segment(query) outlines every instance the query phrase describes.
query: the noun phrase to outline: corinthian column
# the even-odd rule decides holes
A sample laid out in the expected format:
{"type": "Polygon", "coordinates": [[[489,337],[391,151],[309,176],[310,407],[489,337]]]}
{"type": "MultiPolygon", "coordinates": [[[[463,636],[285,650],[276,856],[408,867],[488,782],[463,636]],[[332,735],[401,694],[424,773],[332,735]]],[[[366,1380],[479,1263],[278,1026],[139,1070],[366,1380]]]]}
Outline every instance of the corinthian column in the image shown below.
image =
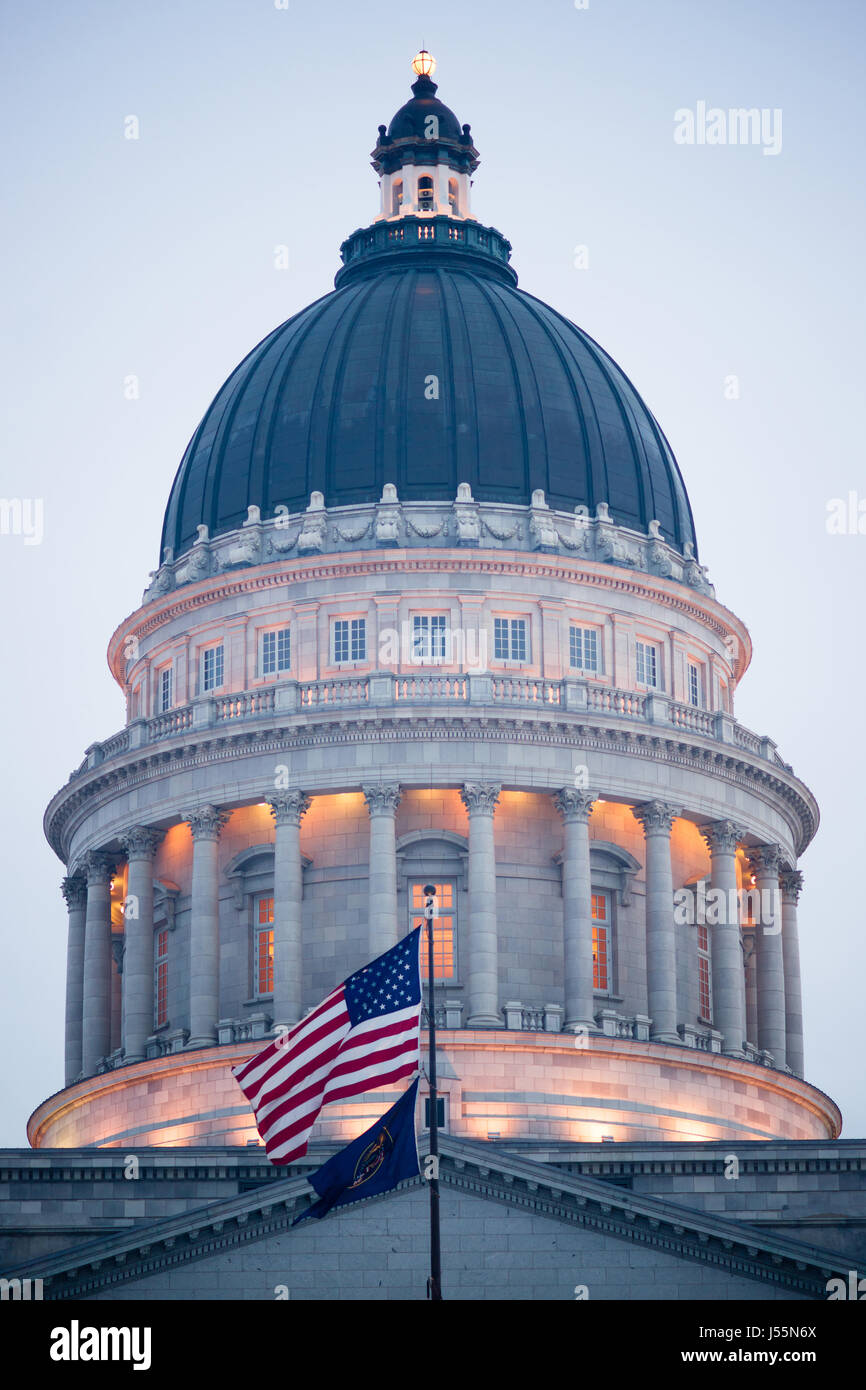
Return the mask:
{"type": "Polygon", "coordinates": [[[786,1061],[792,1072],[801,1078],[804,1074],[803,1031],[803,1013],[800,966],[797,912],[799,896],[802,889],[803,875],[800,871],[783,868],[780,875],[785,1006],[786,1061]]]}
{"type": "Polygon", "coordinates": [[[677,1029],[676,966],[676,947],[670,841],[673,820],[680,814],[679,808],[654,800],[632,807],[633,814],[643,825],[646,843],[646,932],[647,1010],[652,1019],[651,1041],[677,1043],[681,1041],[677,1029]]]}
{"type": "Polygon", "coordinates": [[[110,883],[114,870],[112,860],[103,853],[90,853],[83,865],[87,883],[87,896],[84,955],[82,1069],[86,1076],[94,1074],[100,1060],[110,1052],[111,1040],[111,948],[110,883]]]}
{"type": "Polygon", "coordinates": [[[154,972],[153,877],[153,857],[162,834],[140,825],[129,828],[120,840],[128,862],[127,893],[124,917],[125,925],[125,943],[122,978],[123,1059],[128,1063],[143,1060],[146,1055],[146,1039],[153,1032],[154,1022],[153,986],[154,972]]]}
{"type": "Polygon", "coordinates": [[[786,1006],[781,914],[779,908],[779,875],[782,851],[775,845],[761,845],[750,850],[748,856],[759,896],[760,908],[756,916],[758,1038],[760,1048],[771,1053],[777,1068],[784,1069],[786,1062],[786,1006]]]}
{"type": "Polygon", "coordinates": [[[502,1027],[499,1003],[497,922],[496,911],[496,874],[493,817],[502,787],[494,784],[468,783],[461,790],[461,797],[469,815],[468,895],[469,901],[468,995],[469,1015],[466,1026],[480,1028],[502,1027]]]}
{"type": "Polygon", "coordinates": [[[588,825],[596,793],[564,787],[554,795],[554,803],[564,822],[565,838],[562,863],[564,975],[565,979],[564,1030],[594,1029],[594,973],[592,928],[590,851],[588,825]]]}
{"type": "Polygon", "coordinates": [[[401,788],[396,783],[371,785],[362,787],[370,818],[369,869],[369,905],[368,916],[369,950],[371,959],[382,954],[396,943],[398,934],[396,848],[396,811],[401,798],[401,788]]]}
{"type": "Polygon", "coordinates": [[[723,1049],[726,1055],[742,1057],[746,1031],[746,1007],[744,961],[740,933],[736,862],[736,851],[746,832],[741,827],[728,819],[704,824],[701,829],[711,853],[711,887],[719,892],[715,913],[717,920],[710,923],[712,985],[713,1027],[723,1034],[723,1049]]]}
{"type": "Polygon", "coordinates": [[[82,1041],[85,935],[87,884],[85,877],[80,873],[64,878],[61,889],[67,905],[68,918],[65,1030],[65,1086],[73,1084],[82,1072],[82,1041]]]}
{"type": "Polygon", "coordinates": [[[228,817],[212,805],[205,805],[183,814],[193,835],[193,857],[191,903],[189,1001],[190,1033],[188,1047],[207,1047],[216,1044],[219,1012],[219,991],[218,846],[219,834],[228,817]]]}
{"type": "Polygon", "coordinates": [[[295,790],[268,793],[266,797],[275,823],[274,884],[274,1023],[292,1026],[301,1019],[303,983],[302,932],[303,864],[300,848],[300,823],[311,802],[303,792],[295,790]]]}

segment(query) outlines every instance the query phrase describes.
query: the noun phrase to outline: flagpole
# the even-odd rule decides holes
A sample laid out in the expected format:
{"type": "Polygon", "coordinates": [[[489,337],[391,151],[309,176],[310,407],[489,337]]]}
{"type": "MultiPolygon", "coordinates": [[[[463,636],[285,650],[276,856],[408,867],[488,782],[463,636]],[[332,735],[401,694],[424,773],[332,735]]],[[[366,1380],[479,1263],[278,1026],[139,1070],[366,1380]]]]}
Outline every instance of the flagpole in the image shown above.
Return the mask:
{"type": "Polygon", "coordinates": [[[430,1154],[433,1159],[430,1181],[430,1275],[428,1281],[428,1298],[432,1301],[442,1301],[440,1229],[439,1219],[438,1140],[438,1094],[437,1085],[434,984],[434,950],[433,921],[435,910],[435,885],[424,885],[425,904],[424,913],[427,931],[428,963],[428,1024],[429,1052],[428,1069],[430,1122],[429,1126],[430,1142],[430,1154]]]}

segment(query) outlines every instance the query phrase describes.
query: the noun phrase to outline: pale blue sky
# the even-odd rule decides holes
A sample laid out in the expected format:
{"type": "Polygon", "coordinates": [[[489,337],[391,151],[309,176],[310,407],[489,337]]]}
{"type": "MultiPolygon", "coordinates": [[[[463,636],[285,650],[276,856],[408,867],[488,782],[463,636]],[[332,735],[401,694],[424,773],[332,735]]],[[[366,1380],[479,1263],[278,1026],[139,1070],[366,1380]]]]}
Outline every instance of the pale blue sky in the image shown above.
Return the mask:
{"type": "Polygon", "coordinates": [[[6,1061],[0,1093],[0,1145],[22,1145],[29,1110],[61,1085],[66,912],[57,887],[63,870],[41,837],[42,809],[90,744],[122,727],[123,702],[105,667],[105,644],[118,621],[138,605],[148,571],[156,565],[163,507],[182,451],[202,412],[231,368],[270,328],[331,287],[341,239],[376,215],[378,189],[368,160],[378,129],[408,97],[410,59],[424,39],[439,61],[440,95],[471,128],[483,160],[474,183],[474,213],[510,237],[521,283],[596,336],[633,379],[673,443],[692,500],[701,552],[721,599],[750,625],[755,661],[738,695],[738,717],[774,739],[822,803],[823,824],[802,865],[807,879],[801,906],[809,1078],[841,1103],[848,1137],[866,1133],[862,1056],[864,771],[862,602],[866,536],[827,536],[827,500],[866,489],[861,423],[863,372],[863,5],[792,0],[593,0],[581,11],[569,0],[311,5],[298,0],[151,0],[139,6],[67,1],[61,6],[2,4],[6,46],[0,90],[4,159],[1,496],[44,498],[46,535],[40,547],[0,536],[5,678],[0,686],[4,738],[2,996],[6,1061]],[[675,144],[674,112],[703,100],[711,106],[782,108],[782,151],[675,144]],[[273,246],[289,245],[290,270],[273,269],[273,246]],[[139,117],[141,140],[123,139],[124,117],[139,117]],[[139,376],[140,400],[124,400],[123,379],[139,376]],[[589,269],[574,269],[574,246],[589,247],[589,269]],[[724,398],[728,374],[740,378],[740,400],[724,398]]]}

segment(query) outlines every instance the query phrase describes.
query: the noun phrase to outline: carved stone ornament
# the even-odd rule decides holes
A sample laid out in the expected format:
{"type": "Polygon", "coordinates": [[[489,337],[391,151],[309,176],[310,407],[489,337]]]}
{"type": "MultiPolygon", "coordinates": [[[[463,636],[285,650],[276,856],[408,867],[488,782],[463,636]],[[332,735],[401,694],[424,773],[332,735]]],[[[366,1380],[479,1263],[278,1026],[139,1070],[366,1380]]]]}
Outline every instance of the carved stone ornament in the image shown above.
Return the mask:
{"type": "Polygon", "coordinates": [[[377,510],[375,526],[375,538],[377,545],[388,547],[400,545],[400,532],[401,510],[395,484],[384,484],[382,498],[377,510]]]}
{"type": "Polygon", "coordinates": [[[400,784],[394,783],[390,784],[362,785],[363,793],[370,815],[379,814],[385,814],[394,815],[399,805],[402,795],[400,784]]]}
{"type": "Polygon", "coordinates": [[[285,824],[299,826],[302,818],[311,804],[310,798],[303,792],[299,790],[287,790],[267,793],[264,798],[269,806],[276,825],[281,825],[285,824]]]}
{"type": "Polygon", "coordinates": [[[669,835],[672,827],[673,820],[681,814],[681,808],[669,804],[658,800],[652,800],[632,807],[633,814],[642,824],[646,834],[662,834],[669,835]]]}
{"type": "Polygon", "coordinates": [[[92,851],[83,858],[82,869],[86,877],[88,885],[104,883],[110,880],[114,876],[115,865],[112,857],[100,851],[92,851]]]}
{"type": "Polygon", "coordinates": [[[80,872],[63,878],[61,885],[61,890],[69,911],[86,906],[87,884],[85,877],[80,872]]]}
{"type": "Polygon", "coordinates": [[[803,874],[800,870],[783,868],[780,873],[780,887],[783,900],[796,905],[803,886],[803,874]]]}
{"type": "Polygon", "coordinates": [[[299,553],[322,552],[325,547],[327,528],[327,514],[324,504],[324,497],[321,492],[315,491],[311,494],[310,504],[305,513],[301,531],[298,537],[297,544],[299,553]]]}
{"type": "Polygon", "coordinates": [[[162,837],[162,833],[145,826],[132,826],[121,835],[120,840],[123,851],[128,860],[135,859],[151,859],[162,837]]]}
{"type": "Polygon", "coordinates": [[[747,857],[753,873],[758,877],[778,877],[783,856],[781,848],[773,843],[749,848],[747,852],[747,857]]]}
{"type": "Polygon", "coordinates": [[[493,816],[497,804],[501,793],[501,784],[476,783],[465,783],[460,792],[461,798],[465,807],[470,815],[478,813],[493,816]]]}
{"type": "Polygon", "coordinates": [[[700,830],[712,854],[734,854],[739,844],[743,842],[746,833],[745,828],[730,820],[721,820],[702,824],[700,830]]]}
{"type": "Polygon", "coordinates": [[[229,816],[213,805],[207,804],[182,813],[181,819],[189,824],[194,839],[217,839],[229,816]]]}
{"type": "Polygon", "coordinates": [[[597,793],[585,790],[567,787],[556,792],[553,796],[554,806],[565,821],[577,820],[585,823],[589,821],[593,805],[597,797],[597,793]]]}

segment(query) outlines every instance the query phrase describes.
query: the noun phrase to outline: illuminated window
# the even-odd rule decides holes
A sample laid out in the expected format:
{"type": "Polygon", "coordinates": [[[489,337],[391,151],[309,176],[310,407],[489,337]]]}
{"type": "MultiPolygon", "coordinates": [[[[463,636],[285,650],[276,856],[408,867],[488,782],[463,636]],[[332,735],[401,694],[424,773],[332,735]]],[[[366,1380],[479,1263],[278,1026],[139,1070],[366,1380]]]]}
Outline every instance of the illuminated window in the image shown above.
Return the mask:
{"type": "Polygon", "coordinates": [[[217,689],[223,685],[224,675],[224,649],[222,643],[221,645],[205,649],[202,658],[202,688],[205,692],[217,689]]]}
{"type": "Polygon", "coordinates": [[[571,625],[569,632],[570,654],[570,664],[571,668],[595,672],[599,672],[599,654],[598,631],[592,628],[583,628],[571,625]]]}
{"type": "Polygon", "coordinates": [[[417,661],[428,661],[446,658],[447,631],[445,614],[414,614],[413,619],[413,658],[417,661]]]}
{"type": "Polygon", "coordinates": [[[335,620],[333,627],[333,659],[335,663],[366,660],[366,622],[364,618],[335,620]]]}
{"type": "Polygon", "coordinates": [[[173,694],[172,666],[165,666],[158,672],[157,701],[158,713],[167,712],[172,708],[173,694]]]}
{"type": "Polygon", "coordinates": [[[262,633],[261,664],[261,672],[263,676],[274,675],[291,669],[291,636],[289,627],[262,633]]]}
{"type": "Polygon", "coordinates": [[[702,1020],[708,1023],[712,1023],[712,999],[710,946],[708,929],[706,925],[698,925],[696,929],[697,933],[698,957],[699,1009],[699,1015],[702,1020]]]}
{"type": "Polygon", "coordinates": [[[598,991],[607,991],[609,987],[609,971],[610,941],[609,937],[610,919],[610,903],[608,893],[594,892],[591,895],[591,904],[593,947],[594,989],[598,991]]]}
{"type": "Polygon", "coordinates": [[[695,663],[689,661],[688,666],[688,694],[689,702],[692,706],[699,707],[703,704],[701,696],[701,675],[699,666],[695,663]]]}
{"type": "Polygon", "coordinates": [[[497,617],[494,620],[494,657],[499,660],[521,662],[527,661],[527,624],[525,619],[497,617]]]}
{"type": "Polygon", "coordinates": [[[637,682],[654,688],[658,688],[658,653],[656,647],[647,643],[636,641],[636,674],[637,682]]]}
{"type": "Polygon", "coordinates": [[[421,176],[418,181],[418,204],[420,211],[432,210],[434,198],[434,189],[432,176],[421,176]]]}
{"type": "MultiPolygon", "coordinates": [[[[452,980],[455,976],[455,922],[454,883],[447,882],[435,885],[438,914],[433,920],[434,980],[452,980]]],[[[411,883],[411,927],[427,926],[423,914],[425,899],[423,891],[424,881],[411,883]]],[[[423,980],[429,980],[427,934],[422,932],[421,971],[423,980]]]]}
{"type": "Polygon", "coordinates": [[[274,986],[273,973],[274,938],[273,926],[274,916],[274,897],[262,896],[255,901],[254,934],[254,966],[255,994],[259,996],[272,994],[274,986]]]}
{"type": "Polygon", "coordinates": [[[392,206],[391,213],[393,217],[399,215],[403,194],[403,184],[402,180],[396,180],[392,185],[391,193],[392,197],[392,206]]]}
{"type": "Polygon", "coordinates": [[[448,190],[449,206],[451,213],[458,216],[459,206],[458,184],[456,178],[449,178],[448,185],[448,190]]]}
{"type": "Polygon", "coordinates": [[[168,941],[169,933],[166,928],[156,933],[155,944],[154,1001],[154,1025],[158,1028],[164,1025],[168,1021],[167,1008],[168,961],[168,941]]]}

